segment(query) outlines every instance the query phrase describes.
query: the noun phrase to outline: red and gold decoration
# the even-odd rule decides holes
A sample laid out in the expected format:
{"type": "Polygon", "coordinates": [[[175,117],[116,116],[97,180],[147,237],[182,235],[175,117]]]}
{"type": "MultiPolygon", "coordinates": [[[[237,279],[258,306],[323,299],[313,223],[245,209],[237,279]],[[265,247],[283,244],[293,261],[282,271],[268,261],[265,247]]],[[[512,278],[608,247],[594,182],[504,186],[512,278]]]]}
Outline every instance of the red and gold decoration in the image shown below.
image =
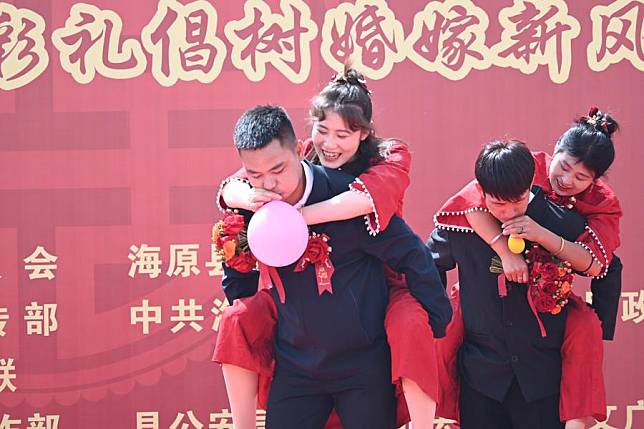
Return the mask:
{"type": "Polygon", "coordinates": [[[330,238],[325,234],[318,234],[314,232],[309,237],[307,247],[303,255],[299,261],[294,271],[298,272],[302,271],[310,264],[314,265],[317,281],[319,296],[326,291],[333,293],[331,281],[331,277],[334,271],[334,267],[332,263],[329,255],[332,249],[328,243],[330,238]]]}

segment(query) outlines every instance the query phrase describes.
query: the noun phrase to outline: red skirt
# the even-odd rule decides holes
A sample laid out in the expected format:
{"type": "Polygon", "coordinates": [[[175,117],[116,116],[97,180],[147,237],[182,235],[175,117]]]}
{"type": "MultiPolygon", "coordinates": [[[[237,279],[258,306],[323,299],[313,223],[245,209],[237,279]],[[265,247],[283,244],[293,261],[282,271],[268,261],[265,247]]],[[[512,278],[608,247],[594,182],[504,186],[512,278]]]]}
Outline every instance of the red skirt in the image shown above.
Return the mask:
{"type": "Polygon", "coordinates": [[[277,320],[277,310],[271,294],[266,288],[249,297],[235,300],[233,305],[224,310],[219,328],[212,360],[217,363],[234,365],[258,373],[259,377],[258,407],[265,409],[275,364],[272,343],[277,320]]]}
{"type": "Polygon", "coordinates": [[[428,396],[437,401],[439,400],[439,389],[436,344],[429,322],[428,314],[405,286],[394,285],[390,288],[389,297],[389,303],[385,318],[385,327],[391,351],[392,367],[392,381],[396,386],[397,396],[403,397],[402,378],[407,378],[414,381],[428,396]]]}
{"type": "Polygon", "coordinates": [[[562,421],[591,416],[600,421],[606,420],[606,397],[603,373],[603,348],[601,322],[592,308],[587,305],[581,298],[575,295],[570,295],[568,307],[569,307],[564,334],[564,340],[561,351],[562,359],[562,374],[560,398],[560,417],[562,421]]]}

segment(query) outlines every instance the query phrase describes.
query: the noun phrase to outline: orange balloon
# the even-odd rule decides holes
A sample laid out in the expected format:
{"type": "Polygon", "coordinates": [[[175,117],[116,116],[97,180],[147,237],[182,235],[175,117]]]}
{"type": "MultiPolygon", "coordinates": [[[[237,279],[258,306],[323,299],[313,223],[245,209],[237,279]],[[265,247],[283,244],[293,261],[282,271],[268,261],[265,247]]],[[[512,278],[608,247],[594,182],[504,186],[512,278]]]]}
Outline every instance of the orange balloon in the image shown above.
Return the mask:
{"type": "Polygon", "coordinates": [[[525,243],[524,239],[516,237],[511,235],[508,239],[508,247],[511,252],[517,254],[521,254],[525,249],[525,243]]]}

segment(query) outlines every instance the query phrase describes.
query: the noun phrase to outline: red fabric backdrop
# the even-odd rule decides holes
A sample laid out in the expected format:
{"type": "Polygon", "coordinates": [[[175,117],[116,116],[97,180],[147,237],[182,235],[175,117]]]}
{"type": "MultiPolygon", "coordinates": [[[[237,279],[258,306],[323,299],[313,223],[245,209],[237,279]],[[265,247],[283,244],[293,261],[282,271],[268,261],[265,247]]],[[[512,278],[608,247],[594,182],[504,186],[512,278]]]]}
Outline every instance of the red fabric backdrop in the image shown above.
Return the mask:
{"type": "Polygon", "coordinates": [[[300,135],[307,137],[307,104],[349,54],[368,77],[375,105],[374,122],[380,135],[403,138],[413,149],[412,184],[406,199],[406,218],[421,237],[432,231],[432,215],[444,200],[472,177],[474,159],[481,146],[492,138],[509,135],[526,141],[532,149],[551,151],[557,137],[592,104],[613,113],[623,128],[616,138],[617,158],[607,178],[621,199],[624,212],[620,255],[625,266],[623,303],[615,341],[605,343],[605,366],[610,418],[595,428],[644,428],[644,373],[641,368],[644,289],[636,271],[642,250],[642,133],[644,3],[624,0],[587,2],[499,0],[438,2],[332,1],[150,1],[94,0],[88,5],[68,0],[0,2],[0,428],[22,428],[41,417],[47,428],[95,428],[229,427],[222,410],[228,408],[220,368],[209,362],[223,297],[218,271],[211,267],[210,226],[220,217],[213,202],[219,181],[239,166],[231,139],[234,123],[243,110],[263,102],[286,106],[300,135]]]}

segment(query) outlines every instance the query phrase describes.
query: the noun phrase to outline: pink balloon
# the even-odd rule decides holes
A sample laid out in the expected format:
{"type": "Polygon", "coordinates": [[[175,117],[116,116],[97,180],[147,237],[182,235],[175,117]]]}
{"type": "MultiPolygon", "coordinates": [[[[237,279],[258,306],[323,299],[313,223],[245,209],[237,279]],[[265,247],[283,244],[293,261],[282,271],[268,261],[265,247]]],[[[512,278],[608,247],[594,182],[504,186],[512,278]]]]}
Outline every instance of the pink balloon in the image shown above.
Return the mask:
{"type": "Polygon", "coordinates": [[[281,201],[272,201],[260,208],[252,217],[248,226],[248,244],[254,256],[261,262],[274,267],[281,267],[289,265],[297,261],[305,251],[308,241],[308,228],[304,219],[298,210],[289,204],[281,201]]]}

